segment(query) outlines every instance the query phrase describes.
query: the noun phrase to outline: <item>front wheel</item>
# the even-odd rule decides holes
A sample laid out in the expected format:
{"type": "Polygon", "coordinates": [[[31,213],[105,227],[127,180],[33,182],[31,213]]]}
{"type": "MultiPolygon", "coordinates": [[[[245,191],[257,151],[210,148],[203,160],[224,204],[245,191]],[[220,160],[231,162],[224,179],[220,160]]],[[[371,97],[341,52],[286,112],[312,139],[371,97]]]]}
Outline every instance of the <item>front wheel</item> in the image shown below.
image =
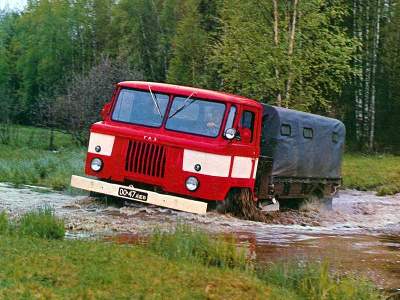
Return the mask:
{"type": "Polygon", "coordinates": [[[221,213],[230,213],[237,217],[248,220],[257,221],[265,221],[265,216],[258,208],[255,201],[252,193],[250,189],[246,188],[233,188],[229,193],[226,199],[221,203],[217,205],[217,211],[221,213]]]}

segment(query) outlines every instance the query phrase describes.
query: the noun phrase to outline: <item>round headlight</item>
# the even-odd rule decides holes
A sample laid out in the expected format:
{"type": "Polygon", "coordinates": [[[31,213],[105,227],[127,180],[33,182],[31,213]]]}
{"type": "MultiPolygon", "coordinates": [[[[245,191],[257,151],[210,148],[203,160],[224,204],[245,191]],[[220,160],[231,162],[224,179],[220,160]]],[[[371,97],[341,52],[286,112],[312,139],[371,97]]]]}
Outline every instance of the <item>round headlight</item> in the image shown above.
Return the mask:
{"type": "Polygon", "coordinates": [[[197,178],[195,177],[188,177],[185,184],[187,189],[190,191],[194,191],[198,188],[199,184],[199,182],[197,178]]]}
{"type": "Polygon", "coordinates": [[[101,152],[101,146],[99,145],[98,144],[95,148],[95,150],[97,153],[101,152]]]}
{"type": "Polygon", "coordinates": [[[94,158],[93,160],[92,158],[91,165],[91,169],[96,172],[100,171],[102,169],[103,165],[103,164],[102,160],[98,158],[94,158]]]}

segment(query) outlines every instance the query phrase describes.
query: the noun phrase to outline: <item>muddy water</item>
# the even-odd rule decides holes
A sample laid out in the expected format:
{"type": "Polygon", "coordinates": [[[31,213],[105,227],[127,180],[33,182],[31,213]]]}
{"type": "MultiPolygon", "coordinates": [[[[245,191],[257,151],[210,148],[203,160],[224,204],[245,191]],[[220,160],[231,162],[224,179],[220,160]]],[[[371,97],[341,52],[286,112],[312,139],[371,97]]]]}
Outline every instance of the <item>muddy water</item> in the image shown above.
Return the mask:
{"type": "Polygon", "coordinates": [[[311,261],[329,260],[339,271],[360,274],[373,280],[381,287],[387,289],[400,289],[400,195],[381,197],[377,197],[371,192],[361,192],[348,190],[342,191],[339,197],[333,201],[333,211],[323,211],[310,206],[303,212],[280,212],[273,215],[272,224],[266,224],[240,220],[231,216],[208,213],[205,217],[154,207],[137,204],[129,206],[113,203],[100,202],[84,196],[75,197],[54,193],[50,191],[27,188],[17,189],[0,183],[0,211],[5,209],[13,218],[33,208],[49,205],[55,208],[56,214],[65,219],[68,230],[68,238],[89,238],[100,235],[116,235],[123,239],[136,238],[147,234],[156,227],[166,230],[178,222],[185,222],[204,229],[212,233],[232,233],[255,254],[257,260],[261,263],[280,261],[288,261],[296,259],[311,261]]]}

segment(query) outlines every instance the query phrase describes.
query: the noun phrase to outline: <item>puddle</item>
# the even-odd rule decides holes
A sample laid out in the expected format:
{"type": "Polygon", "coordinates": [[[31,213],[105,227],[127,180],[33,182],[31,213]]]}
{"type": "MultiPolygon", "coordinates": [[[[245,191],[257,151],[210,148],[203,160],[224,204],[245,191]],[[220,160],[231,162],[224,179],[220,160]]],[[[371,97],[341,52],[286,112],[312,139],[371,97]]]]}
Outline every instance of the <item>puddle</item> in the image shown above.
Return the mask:
{"type": "Polygon", "coordinates": [[[371,192],[363,192],[348,190],[342,191],[339,197],[333,200],[333,211],[320,211],[311,207],[308,211],[279,213],[273,216],[273,225],[241,220],[228,215],[222,215],[212,212],[202,216],[139,204],[125,206],[121,203],[106,203],[82,196],[71,196],[50,192],[43,193],[31,188],[18,189],[0,183],[0,211],[5,210],[13,217],[17,217],[27,211],[46,205],[53,207],[57,215],[64,219],[68,230],[67,238],[76,239],[94,238],[100,236],[111,236],[110,241],[121,243],[139,243],[142,237],[150,232],[155,228],[166,229],[179,222],[184,222],[213,233],[235,233],[239,241],[246,242],[254,253],[259,263],[268,263],[278,261],[288,261],[297,259],[312,261],[328,260],[340,271],[361,274],[377,283],[379,287],[393,290],[400,289],[400,194],[392,196],[378,197],[371,192]]]}

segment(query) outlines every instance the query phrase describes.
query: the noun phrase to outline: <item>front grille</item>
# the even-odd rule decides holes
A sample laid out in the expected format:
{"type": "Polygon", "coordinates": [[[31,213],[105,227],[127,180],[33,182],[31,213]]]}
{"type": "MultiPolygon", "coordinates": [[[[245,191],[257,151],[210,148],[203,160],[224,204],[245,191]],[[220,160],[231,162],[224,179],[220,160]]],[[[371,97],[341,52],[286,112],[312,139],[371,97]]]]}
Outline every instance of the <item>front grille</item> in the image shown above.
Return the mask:
{"type": "Polygon", "coordinates": [[[157,145],[144,142],[136,141],[129,141],[126,157],[125,170],[134,173],[149,176],[162,178],[164,177],[166,160],[166,151],[165,147],[161,145],[157,145]]]}

